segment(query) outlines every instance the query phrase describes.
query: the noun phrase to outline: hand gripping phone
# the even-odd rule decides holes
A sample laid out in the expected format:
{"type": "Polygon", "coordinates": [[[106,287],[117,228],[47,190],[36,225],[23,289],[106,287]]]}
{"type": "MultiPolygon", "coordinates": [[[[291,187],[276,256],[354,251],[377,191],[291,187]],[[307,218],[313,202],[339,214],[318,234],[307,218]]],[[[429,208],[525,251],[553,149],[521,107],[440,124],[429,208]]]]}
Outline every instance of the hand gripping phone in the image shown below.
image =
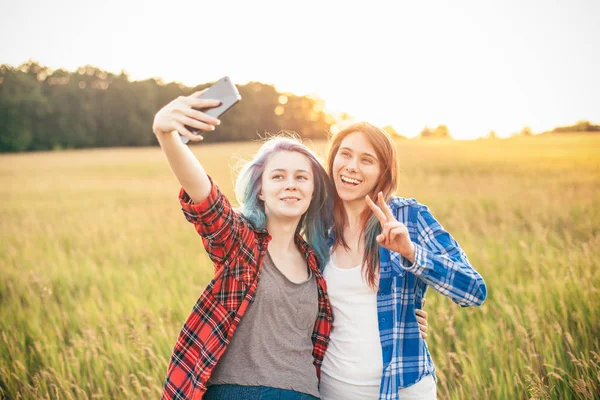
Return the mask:
{"type": "MultiPolygon", "coordinates": [[[[224,76],[212,85],[207,91],[202,94],[199,98],[220,100],[221,104],[217,107],[201,109],[199,110],[212,117],[219,118],[242,99],[236,87],[228,76],[224,76]]],[[[187,129],[194,134],[198,134],[200,130],[186,126],[187,129]]],[[[180,136],[182,143],[188,143],[189,139],[183,136],[180,136]]]]}

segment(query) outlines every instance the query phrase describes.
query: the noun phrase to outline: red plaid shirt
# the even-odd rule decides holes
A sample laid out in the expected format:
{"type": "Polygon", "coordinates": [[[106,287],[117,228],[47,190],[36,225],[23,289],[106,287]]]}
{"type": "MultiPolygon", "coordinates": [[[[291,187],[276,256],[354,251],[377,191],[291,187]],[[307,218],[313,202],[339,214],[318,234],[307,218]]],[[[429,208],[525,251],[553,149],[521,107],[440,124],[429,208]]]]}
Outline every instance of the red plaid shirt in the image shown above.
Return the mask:
{"type": "MultiPolygon", "coordinates": [[[[206,390],[206,384],[215,366],[225,351],[240,321],[254,297],[257,287],[259,274],[271,237],[266,230],[259,231],[252,228],[232,207],[213,182],[209,197],[198,204],[194,204],[182,188],[179,196],[184,215],[202,237],[203,245],[214,264],[215,275],[194,306],[177,339],[168,369],[162,399],[200,400],[206,390]]],[[[315,254],[298,234],[295,239],[297,245],[305,255],[308,265],[317,278],[319,308],[312,335],[314,363],[317,376],[320,379],[320,368],[329,341],[332,319],[331,309],[326,292],[326,284],[317,263],[315,254]]]]}

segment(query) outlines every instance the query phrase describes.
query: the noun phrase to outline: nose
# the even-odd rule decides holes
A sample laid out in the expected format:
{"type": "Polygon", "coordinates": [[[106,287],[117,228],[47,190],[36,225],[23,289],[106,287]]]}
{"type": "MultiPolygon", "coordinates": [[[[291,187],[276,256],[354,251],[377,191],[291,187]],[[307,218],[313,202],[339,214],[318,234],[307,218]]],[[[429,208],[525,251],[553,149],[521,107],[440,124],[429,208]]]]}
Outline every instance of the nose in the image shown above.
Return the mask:
{"type": "Polygon", "coordinates": [[[354,157],[352,157],[348,162],[346,166],[347,171],[348,170],[355,171],[357,170],[357,159],[354,157]]]}
{"type": "Polygon", "coordinates": [[[294,191],[297,189],[296,184],[294,177],[291,177],[286,180],[285,190],[294,191]]]}

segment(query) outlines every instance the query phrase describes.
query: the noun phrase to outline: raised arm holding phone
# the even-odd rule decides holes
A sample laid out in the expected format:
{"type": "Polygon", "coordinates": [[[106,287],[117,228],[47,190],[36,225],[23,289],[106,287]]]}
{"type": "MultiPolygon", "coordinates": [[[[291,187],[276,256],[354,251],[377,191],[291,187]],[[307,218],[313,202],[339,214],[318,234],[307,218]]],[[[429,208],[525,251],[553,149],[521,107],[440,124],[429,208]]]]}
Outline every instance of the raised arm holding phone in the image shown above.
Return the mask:
{"type": "Polygon", "coordinates": [[[193,201],[199,202],[205,199],[210,191],[211,184],[205,171],[188,146],[182,143],[180,135],[191,141],[203,141],[203,136],[194,134],[187,129],[185,125],[204,131],[213,131],[220,124],[220,120],[210,116],[198,110],[219,106],[220,100],[197,98],[209,89],[203,91],[197,92],[187,97],[181,96],[169,103],[156,114],[153,125],[153,130],[162,149],[165,154],[174,173],[181,185],[193,201]]]}

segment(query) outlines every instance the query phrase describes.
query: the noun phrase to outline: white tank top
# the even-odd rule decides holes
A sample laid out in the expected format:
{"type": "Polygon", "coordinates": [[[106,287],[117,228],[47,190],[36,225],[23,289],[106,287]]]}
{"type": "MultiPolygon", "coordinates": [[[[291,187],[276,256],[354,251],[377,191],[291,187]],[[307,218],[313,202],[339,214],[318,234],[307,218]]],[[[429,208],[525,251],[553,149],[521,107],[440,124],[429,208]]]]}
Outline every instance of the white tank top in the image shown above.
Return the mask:
{"type": "Polygon", "coordinates": [[[379,334],[377,311],[377,291],[369,287],[364,280],[360,265],[350,269],[342,269],[337,267],[331,259],[324,269],[324,276],[327,282],[327,290],[332,308],[334,320],[330,337],[330,342],[323,361],[321,385],[327,385],[327,377],[355,386],[369,386],[368,390],[378,394],[382,375],[383,366],[382,353],[379,334]]]}

